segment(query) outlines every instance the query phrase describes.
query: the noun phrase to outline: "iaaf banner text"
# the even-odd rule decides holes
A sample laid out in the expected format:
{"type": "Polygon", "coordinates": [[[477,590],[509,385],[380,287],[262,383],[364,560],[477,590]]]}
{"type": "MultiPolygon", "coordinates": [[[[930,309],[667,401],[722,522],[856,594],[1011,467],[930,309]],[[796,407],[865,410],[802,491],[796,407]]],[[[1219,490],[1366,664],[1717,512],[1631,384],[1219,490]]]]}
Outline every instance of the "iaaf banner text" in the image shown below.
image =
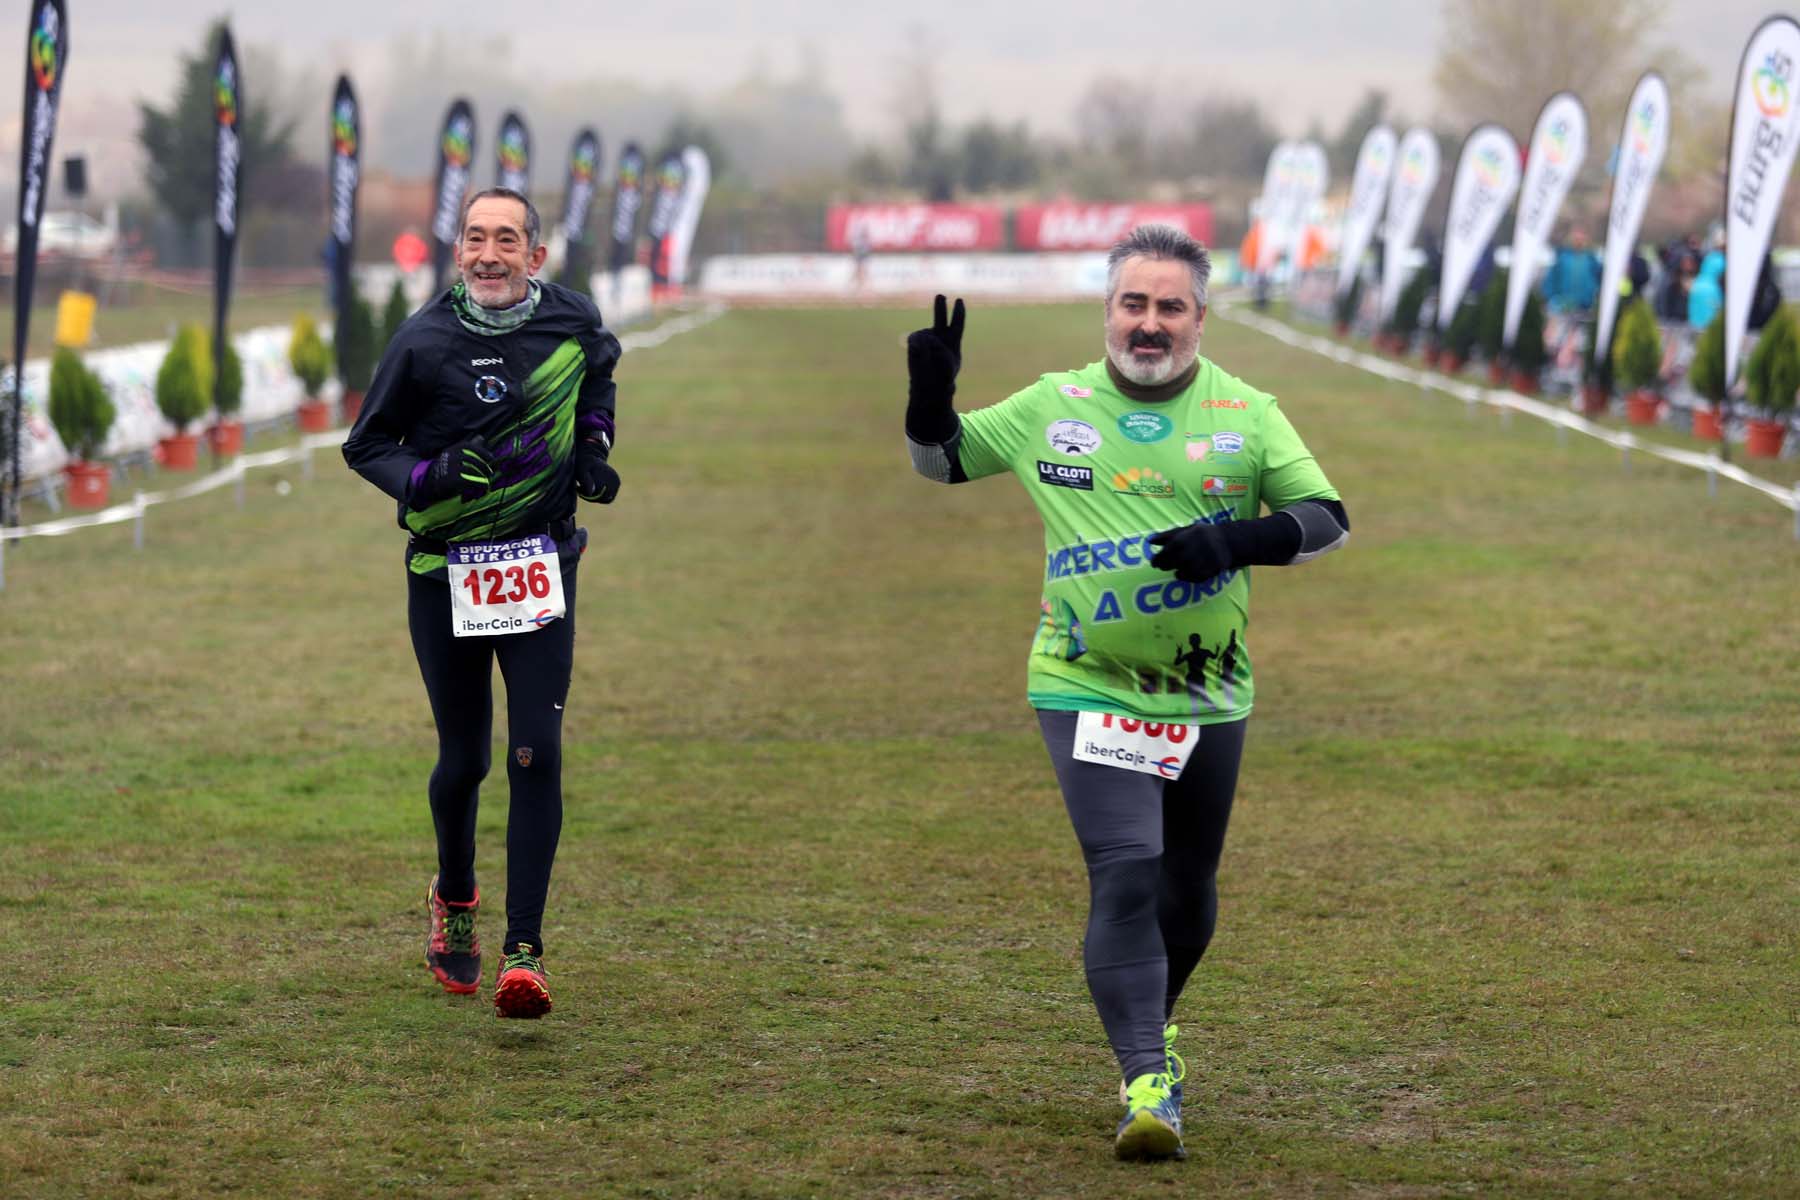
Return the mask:
{"type": "Polygon", "coordinates": [[[827,211],[827,245],[834,251],[852,251],[861,243],[874,252],[909,250],[982,250],[1002,248],[1004,240],[1004,213],[1000,207],[991,205],[919,204],[879,205],[833,205],[827,211]]]}
{"type": "Polygon", "coordinates": [[[1143,204],[1085,204],[1055,203],[1022,205],[1014,210],[1014,248],[1021,250],[1075,250],[1108,249],[1140,225],[1153,224],[1169,225],[1210,246],[1213,240],[1213,214],[1209,205],[1199,203],[1159,205],[1143,204]]]}

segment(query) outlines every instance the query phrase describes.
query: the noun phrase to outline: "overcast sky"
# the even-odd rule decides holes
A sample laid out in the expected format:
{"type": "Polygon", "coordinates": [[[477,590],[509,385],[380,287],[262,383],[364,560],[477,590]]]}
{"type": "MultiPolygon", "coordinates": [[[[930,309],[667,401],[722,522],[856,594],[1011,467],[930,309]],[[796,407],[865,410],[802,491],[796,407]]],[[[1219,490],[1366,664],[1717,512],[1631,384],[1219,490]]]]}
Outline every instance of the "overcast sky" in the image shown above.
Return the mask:
{"type": "MultiPolygon", "coordinates": [[[[702,96],[742,77],[758,63],[779,79],[813,56],[857,137],[886,140],[898,130],[892,102],[905,50],[921,38],[938,54],[941,103],[952,125],[984,116],[1027,121],[1040,132],[1068,132],[1073,105],[1096,75],[1133,74],[1162,82],[1177,109],[1207,90],[1252,93],[1285,134],[1301,134],[1314,119],[1333,132],[1366,86],[1383,86],[1398,110],[1412,119],[1431,111],[1431,72],[1439,38],[1439,0],[1250,0],[1244,3],[1151,4],[1138,0],[913,0],[905,5],[859,4],[851,0],[763,0],[736,3],[660,0],[639,3],[362,0],[256,0],[229,11],[238,43],[277,50],[288,68],[329,76],[348,68],[372,104],[390,87],[420,87],[448,97],[458,82],[383,78],[396,39],[433,31],[475,47],[502,33],[514,38],[509,65],[545,82],[600,77],[682,87],[702,96]]],[[[212,0],[69,0],[72,56],[66,80],[64,127],[72,142],[118,128],[129,141],[137,99],[164,100],[171,91],[176,55],[193,50],[207,21],[228,9],[212,0]]],[[[1744,43],[1772,0],[1672,0],[1665,34],[1714,78],[1724,99],[1744,43]]],[[[18,113],[0,108],[0,152],[16,152],[18,113]]]]}

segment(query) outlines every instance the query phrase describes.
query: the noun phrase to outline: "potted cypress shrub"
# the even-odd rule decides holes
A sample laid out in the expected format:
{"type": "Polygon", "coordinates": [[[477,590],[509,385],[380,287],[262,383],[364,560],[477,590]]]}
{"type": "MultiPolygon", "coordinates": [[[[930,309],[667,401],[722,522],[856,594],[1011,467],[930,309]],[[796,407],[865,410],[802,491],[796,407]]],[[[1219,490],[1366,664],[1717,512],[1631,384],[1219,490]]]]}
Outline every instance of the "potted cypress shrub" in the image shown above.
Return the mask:
{"type": "Polygon", "coordinates": [[[1724,318],[1722,309],[1703,330],[1696,342],[1688,376],[1691,389],[1707,403],[1693,410],[1693,435],[1704,441],[1723,442],[1723,413],[1727,392],[1724,370],[1724,318]]]}
{"type": "Polygon", "coordinates": [[[1468,360],[1476,340],[1478,316],[1478,306],[1466,298],[1458,309],[1444,335],[1437,365],[1439,370],[1452,375],[1457,374],[1468,360]]]}
{"type": "Polygon", "coordinates": [[[50,375],[48,404],[50,420],[72,459],[64,468],[67,496],[72,508],[104,508],[109,498],[111,468],[97,460],[117,414],[102,379],[83,362],[74,349],[63,345],[54,352],[50,375]]]}
{"type": "Polygon", "coordinates": [[[1412,339],[1418,328],[1419,317],[1430,283],[1424,271],[1416,272],[1398,295],[1387,325],[1387,350],[1394,355],[1402,358],[1410,348],[1412,339]]]}
{"type": "Polygon", "coordinates": [[[1349,287],[1334,297],[1334,330],[1337,336],[1342,337],[1348,334],[1352,323],[1360,307],[1363,291],[1363,282],[1360,273],[1353,276],[1349,287]]]}
{"type": "Polygon", "coordinates": [[[304,398],[297,411],[299,427],[303,432],[323,432],[331,428],[333,414],[329,405],[319,398],[319,392],[330,370],[330,352],[319,335],[315,321],[302,313],[293,320],[288,356],[291,368],[302,384],[304,398]]]}
{"type": "Polygon", "coordinates": [[[1628,421],[1638,425],[1656,424],[1661,401],[1655,390],[1662,354],[1660,333],[1647,300],[1639,299],[1628,305],[1620,316],[1612,350],[1612,364],[1615,377],[1626,394],[1628,421]]]}
{"type": "Polygon", "coordinates": [[[198,324],[188,324],[179,329],[159,368],[155,382],[155,399],[160,412],[176,428],[176,433],[160,442],[163,464],[171,469],[192,470],[197,466],[198,435],[187,432],[188,426],[202,417],[209,407],[212,387],[212,372],[206,333],[198,324]]]}
{"type": "Polygon", "coordinates": [[[243,377],[241,359],[228,335],[222,344],[213,396],[217,417],[208,434],[213,452],[222,457],[234,456],[241,451],[243,440],[243,424],[236,418],[242,407],[243,377]]]}
{"type": "MultiPolygon", "coordinates": [[[[1596,353],[1596,342],[1598,325],[1596,321],[1587,324],[1583,356],[1583,379],[1580,395],[1580,409],[1585,416],[1594,417],[1605,415],[1610,405],[1613,385],[1613,375],[1610,353],[1596,353]]],[[[1617,325],[1615,321],[1614,332],[1616,338],[1617,325]]]]}
{"type": "Polygon", "coordinates": [[[1528,396],[1535,396],[1539,393],[1541,373],[1547,358],[1545,343],[1545,317],[1542,301],[1534,288],[1528,295],[1521,315],[1512,350],[1512,385],[1515,391],[1528,396]]]}
{"type": "Polygon", "coordinates": [[[406,297],[401,278],[397,277],[387,299],[383,315],[382,330],[381,353],[384,354],[400,327],[411,316],[411,307],[406,297]]]}
{"type": "Polygon", "coordinates": [[[1779,307],[1764,326],[1746,363],[1745,372],[1746,401],[1755,413],[1747,420],[1746,455],[1770,459],[1779,456],[1800,383],[1800,341],[1791,312],[1785,307],[1779,307]]]}
{"type": "Polygon", "coordinates": [[[363,396],[371,380],[377,354],[374,315],[370,306],[364,298],[353,290],[341,319],[342,327],[335,331],[334,340],[339,377],[343,388],[342,411],[345,423],[353,423],[360,411],[363,396]]]}
{"type": "Polygon", "coordinates": [[[1476,330],[1476,342],[1486,363],[1489,382],[1497,386],[1505,381],[1505,372],[1501,356],[1503,345],[1505,299],[1508,273],[1504,268],[1495,268],[1480,294],[1476,330]]]}

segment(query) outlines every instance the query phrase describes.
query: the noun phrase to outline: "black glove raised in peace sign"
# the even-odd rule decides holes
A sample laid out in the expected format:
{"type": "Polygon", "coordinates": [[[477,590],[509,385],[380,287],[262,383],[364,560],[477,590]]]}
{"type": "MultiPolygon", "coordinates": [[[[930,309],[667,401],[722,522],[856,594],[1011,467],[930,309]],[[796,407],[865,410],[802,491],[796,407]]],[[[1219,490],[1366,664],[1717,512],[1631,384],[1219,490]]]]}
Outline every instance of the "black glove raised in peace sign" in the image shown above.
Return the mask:
{"type": "Polygon", "coordinates": [[[946,297],[940,294],[935,297],[933,326],[909,333],[907,340],[909,391],[906,427],[909,436],[922,443],[941,443],[955,436],[957,424],[952,402],[961,359],[961,346],[965,317],[964,302],[956,299],[953,312],[947,312],[946,297]]]}
{"type": "Polygon", "coordinates": [[[962,338],[965,319],[965,305],[960,298],[955,301],[953,312],[947,317],[946,297],[940,294],[935,297],[933,326],[912,332],[907,339],[909,377],[915,391],[924,388],[953,393],[955,378],[960,368],[962,338]]]}

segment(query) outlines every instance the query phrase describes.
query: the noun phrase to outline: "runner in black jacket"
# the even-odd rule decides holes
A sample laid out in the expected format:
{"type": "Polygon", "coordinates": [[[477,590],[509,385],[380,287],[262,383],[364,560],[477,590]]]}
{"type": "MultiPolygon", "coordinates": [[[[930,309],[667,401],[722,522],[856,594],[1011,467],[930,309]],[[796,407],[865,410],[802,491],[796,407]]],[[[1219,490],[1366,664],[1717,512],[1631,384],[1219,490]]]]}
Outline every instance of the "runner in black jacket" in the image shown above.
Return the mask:
{"type": "Polygon", "coordinates": [[[495,188],[474,195],[465,211],[457,254],[461,280],[404,323],[385,353],[343,450],[349,466],[398,501],[399,523],[412,534],[407,547],[410,631],[438,730],[439,754],[428,788],[439,848],[438,872],[428,890],[427,964],[448,992],[477,992],[480,976],[474,834],[478,788],[489,767],[493,663],[497,657],[507,685],[510,809],[507,835],[507,930],[494,995],[499,1016],[538,1017],[551,1008],[540,927],[561,823],[561,722],[572,666],[576,569],[588,535],[573,522],[576,497],[608,504],[620,483],[608,460],[613,440],[614,368],[621,349],[587,296],[534,279],[546,256],[537,212],[519,192],[495,188]]]}

